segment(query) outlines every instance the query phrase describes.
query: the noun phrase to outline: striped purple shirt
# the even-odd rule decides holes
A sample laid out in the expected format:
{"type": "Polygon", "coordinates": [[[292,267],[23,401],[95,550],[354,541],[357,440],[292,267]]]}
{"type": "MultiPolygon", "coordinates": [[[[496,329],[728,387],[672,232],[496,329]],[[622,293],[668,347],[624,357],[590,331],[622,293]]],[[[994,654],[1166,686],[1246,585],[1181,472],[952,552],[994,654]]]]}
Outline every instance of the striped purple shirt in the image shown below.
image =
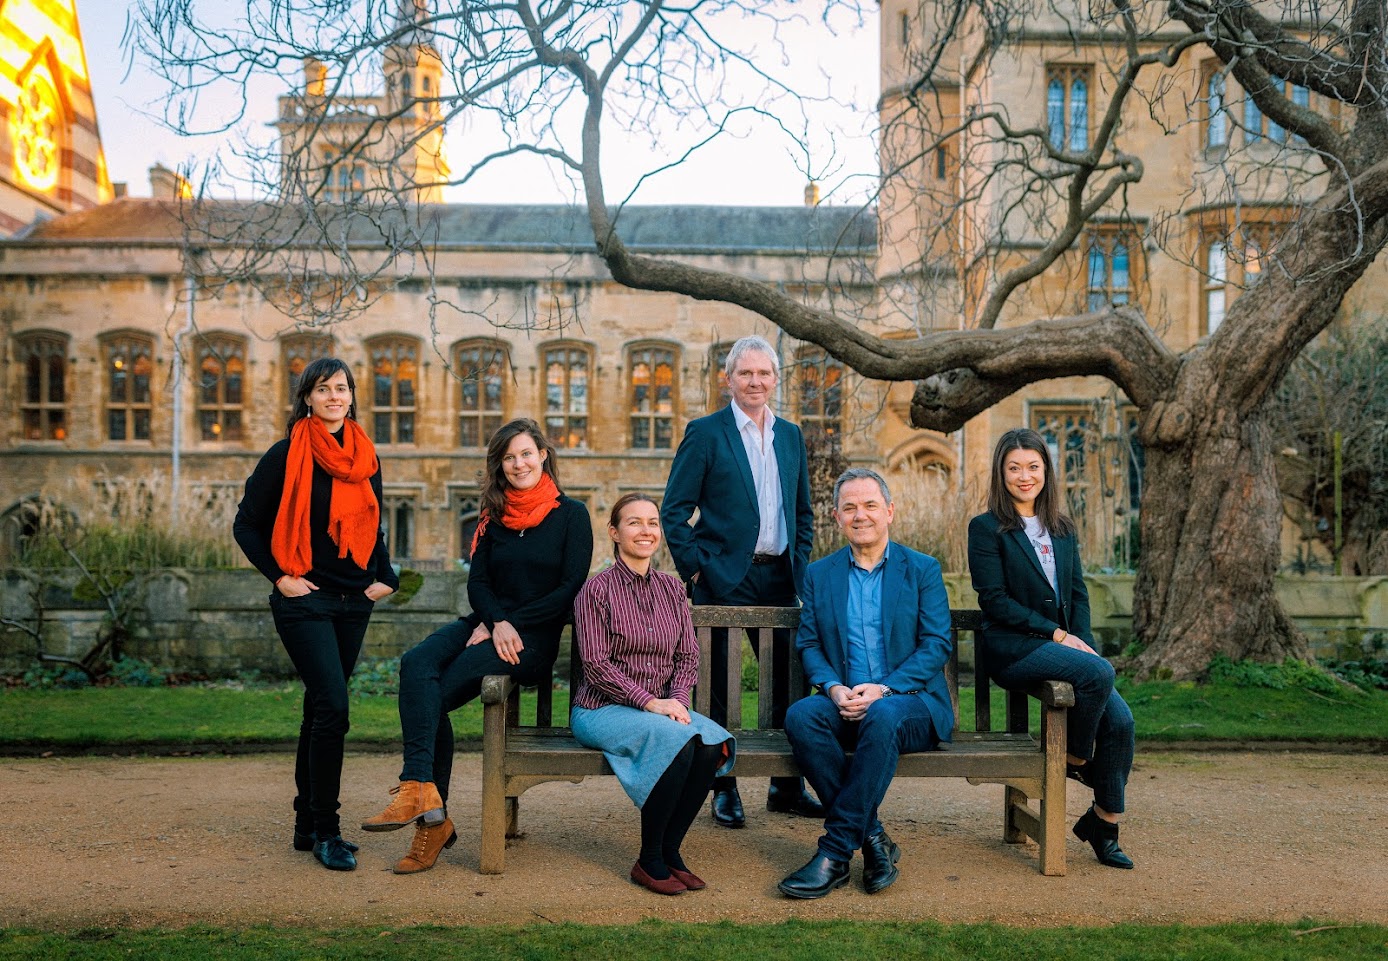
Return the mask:
{"type": "Polygon", "coordinates": [[[688,708],[698,669],[698,648],[683,584],[676,578],[660,571],[638,576],[617,557],[612,566],[589,579],[574,601],[576,638],[582,662],[582,679],[571,703],[589,710],[616,704],[642,709],[654,698],[675,698],[688,708]]]}

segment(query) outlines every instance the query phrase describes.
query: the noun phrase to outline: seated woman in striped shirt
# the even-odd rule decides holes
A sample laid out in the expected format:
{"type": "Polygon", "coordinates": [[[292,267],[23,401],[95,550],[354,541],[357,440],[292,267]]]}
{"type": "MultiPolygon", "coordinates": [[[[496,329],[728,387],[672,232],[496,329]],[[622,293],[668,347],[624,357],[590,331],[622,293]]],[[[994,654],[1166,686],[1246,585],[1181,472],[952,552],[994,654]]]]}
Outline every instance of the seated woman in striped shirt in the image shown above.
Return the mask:
{"type": "Polygon", "coordinates": [[[570,726],[578,742],[603,752],[626,792],[641,812],[641,854],[631,870],[631,880],[657,893],[671,895],[704,888],[706,883],[690,870],[679,853],[683,840],[709,792],[714,777],[732,770],[736,741],[723,727],[690,710],[690,693],[696,679],[699,653],[683,586],[675,576],[651,570],[651,560],[662,539],[658,506],[645,494],[631,493],[620,497],[611,510],[608,532],[614,544],[615,563],[589,580],[575,599],[576,640],[582,664],[582,678],[572,701],[570,726]]]}

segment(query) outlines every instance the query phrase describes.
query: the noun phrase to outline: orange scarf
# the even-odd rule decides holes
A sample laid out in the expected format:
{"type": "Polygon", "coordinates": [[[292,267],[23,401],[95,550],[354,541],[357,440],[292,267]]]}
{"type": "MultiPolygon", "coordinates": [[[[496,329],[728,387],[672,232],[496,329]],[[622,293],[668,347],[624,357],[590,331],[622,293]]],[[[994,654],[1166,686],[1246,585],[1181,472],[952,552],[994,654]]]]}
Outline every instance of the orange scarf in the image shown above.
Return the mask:
{"type": "Polygon", "coordinates": [[[378,470],[378,459],[370,438],[356,421],[348,417],[344,423],[343,439],[340,446],[317,417],[310,415],[296,423],[291,433],[284,487],[272,535],[272,555],[282,571],[299,578],[312,568],[310,517],[313,464],[317,464],[333,478],[329,516],[328,535],[339,548],[338,558],[350,557],[357,566],[366,569],[379,538],[380,507],[369,480],[378,470]]]}
{"type": "MultiPolygon", "coordinates": [[[[521,531],[536,527],[558,506],[560,493],[551,475],[545,471],[535,486],[524,491],[509,487],[505,491],[506,506],[500,522],[509,529],[521,531]]],[[[473,556],[490,519],[487,513],[483,511],[471,542],[469,556],[473,556]]]]}

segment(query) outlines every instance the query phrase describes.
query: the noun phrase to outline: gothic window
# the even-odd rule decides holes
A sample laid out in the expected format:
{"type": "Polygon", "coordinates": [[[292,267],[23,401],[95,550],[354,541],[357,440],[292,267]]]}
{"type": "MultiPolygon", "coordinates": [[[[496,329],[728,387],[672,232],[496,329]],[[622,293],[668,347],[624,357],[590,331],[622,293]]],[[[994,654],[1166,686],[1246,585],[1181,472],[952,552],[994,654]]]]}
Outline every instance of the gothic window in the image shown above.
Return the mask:
{"type": "Polygon", "coordinates": [[[414,498],[409,495],[402,495],[385,492],[383,499],[381,514],[381,525],[392,560],[412,558],[414,549],[415,505],[414,498]]]}
{"type": "Polygon", "coordinates": [[[324,173],[323,199],[336,203],[348,203],[359,202],[364,198],[366,185],[366,163],[359,158],[329,148],[324,151],[323,169],[324,173]]]}
{"type": "Polygon", "coordinates": [[[239,441],[243,439],[244,388],[246,342],[244,338],[212,333],[197,342],[197,416],[202,441],[239,441]]]}
{"type": "Polygon", "coordinates": [[[676,386],[676,351],[669,347],[658,345],[639,345],[631,347],[628,354],[629,409],[630,415],[630,446],[639,449],[671,449],[673,444],[676,386]]]}
{"type": "Polygon", "coordinates": [[[581,344],[559,344],[546,347],[542,352],[545,374],[545,432],[551,443],[557,448],[582,448],[588,446],[588,425],[591,348],[581,344]]]}
{"type": "Polygon", "coordinates": [[[1092,84],[1092,67],[1085,65],[1069,65],[1051,64],[1047,70],[1046,112],[1050,144],[1054,149],[1081,152],[1087,150],[1089,143],[1089,94],[1092,84]]]}
{"type": "Polygon", "coordinates": [[[731,393],[726,373],[726,362],[734,342],[721,342],[710,347],[709,358],[708,412],[711,413],[728,406],[731,402],[731,393]]]}
{"type": "Polygon", "coordinates": [[[486,446],[491,436],[503,424],[505,404],[505,389],[511,367],[506,344],[491,340],[477,340],[460,344],[455,351],[455,372],[460,384],[459,421],[459,446],[479,448],[486,446]]]}
{"type": "Polygon", "coordinates": [[[376,444],[414,444],[419,362],[419,343],[415,338],[388,336],[367,341],[367,346],[372,372],[372,436],[376,444]]]}
{"type": "Polygon", "coordinates": [[[1205,269],[1203,277],[1203,305],[1205,334],[1213,334],[1222,323],[1225,316],[1227,295],[1228,265],[1228,243],[1224,238],[1208,240],[1205,250],[1205,269]]]}
{"type": "Polygon", "coordinates": [[[1228,142],[1228,117],[1226,105],[1226,92],[1225,75],[1217,70],[1211,70],[1207,77],[1205,85],[1205,103],[1206,111],[1205,144],[1208,148],[1225,147],[1228,142]]]}
{"type": "Polygon", "coordinates": [[[61,109],[54,86],[46,70],[35,69],[24,81],[15,105],[13,131],[15,147],[14,162],[23,183],[36,190],[48,191],[56,186],[60,171],[63,123],[61,109]]]}
{"type": "Polygon", "coordinates": [[[1062,481],[1066,511],[1074,518],[1084,518],[1091,492],[1092,472],[1097,465],[1097,444],[1101,436],[1091,407],[1039,404],[1031,407],[1032,427],[1045,439],[1057,477],[1062,481]]]}
{"type": "Polygon", "coordinates": [[[333,356],[333,342],[331,337],[323,334],[304,333],[287,336],[281,339],[282,362],[285,390],[284,403],[287,410],[291,410],[298,384],[299,376],[309,363],[319,358],[333,356]]]}
{"type": "Polygon", "coordinates": [[[818,348],[804,348],[798,353],[796,363],[796,412],[808,443],[813,437],[836,438],[842,433],[844,407],[844,369],[843,364],[818,348]]]}
{"type": "MultiPolygon", "coordinates": [[[[1265,115],[1254,101],[1253,97],[1245,93],[1243,108],[1243,123],[1245,143],[1254,143],[1264,138],[1276,143],[1285,143],[1288,139],[1287,131],[1273,120],[1265,115]]],[[[1310,106],[1310,89],[1297,85],[1290,85],[1283,79],[1272,79],[1272,86],[1295,105],[1305,108],[1310,106]]],[[[1295,142],[1300,143],[1300,138],[1293,138],[1295,142]]]]}
{"type": "Polygon", "coordinates": [[[153,339],[137,334],[117,334],[103,339],[103,361],[105,373],[105,389],[106,438],[113,441],[149,441],[151,434],[151,385],[153,370],[153,339]]]}
{"type": "Polygon", "coordinates": [[[1089,236],[1086,257],[1087,310],[1092,311],[1101,310],[1111,305],[1125,305],[1133,299],[1133,254],[1137,247],[1132,236],[1122,231],[1105,230],[1101,228],[1089,236]]]}
{"type": "Polygon", "coordinates": [[[25,440],[63,440],[67,437],[65,410],[66,396],[67,336],[50,332],[30,332],[17,337],[17,356],[23,369],[23,389],[21,405],[22,435],[25,440]]]}

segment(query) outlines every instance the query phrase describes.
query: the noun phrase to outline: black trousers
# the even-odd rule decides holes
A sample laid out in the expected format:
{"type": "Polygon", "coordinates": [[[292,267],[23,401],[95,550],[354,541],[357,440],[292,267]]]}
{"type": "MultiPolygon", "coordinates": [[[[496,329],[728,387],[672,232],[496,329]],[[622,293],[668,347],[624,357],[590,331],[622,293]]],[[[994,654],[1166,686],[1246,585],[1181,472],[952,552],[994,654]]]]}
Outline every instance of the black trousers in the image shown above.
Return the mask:
{"type": "Polygon", "coordinates": [[[350,727],[347,683],[359,655],[374,603],[362,593],[343,594],[321,589],[300,597],[285,597],[276,590],[270,594],[270,606],[276,628],[283,645],[306,689],[295,766],[296,795],[294,805],[296,830],[313,831],[323,838],[340,834],[338,810],[345,737],[350,727]]]}
{"type": "MultiPolygon", "coordinates": [[[[697,605],[794,607],[798,604],[788,549],[774,564],[752,564],[743,581],[725,595],[715,595],[701,580],[692,584],[692,601],[697,605]]],[[[793,700],[798,700],[804,691],[790,691],[790,658],[794,656],[792,631],[777,628],[773,633],[771,655],[773,659],[772,722],[777,727],[783,727],[787,709],[793,700]]],[[[714,629],[711,638],[710,675],[712,682],[709,717],[717,723],[726,725],[728,708],[725,687],[721,680],[728,670],[729,641],[727,629],[714,629]]],[[[773,787],[799,790],[799,778],[774,778],[773,787]]],[[[747,637],[758,660],[763,656],[756,631],[747,631],[747,637]]],[[[717,778],[714,789],[725,789],[735,783],[735,778],[717,778]]]]}

